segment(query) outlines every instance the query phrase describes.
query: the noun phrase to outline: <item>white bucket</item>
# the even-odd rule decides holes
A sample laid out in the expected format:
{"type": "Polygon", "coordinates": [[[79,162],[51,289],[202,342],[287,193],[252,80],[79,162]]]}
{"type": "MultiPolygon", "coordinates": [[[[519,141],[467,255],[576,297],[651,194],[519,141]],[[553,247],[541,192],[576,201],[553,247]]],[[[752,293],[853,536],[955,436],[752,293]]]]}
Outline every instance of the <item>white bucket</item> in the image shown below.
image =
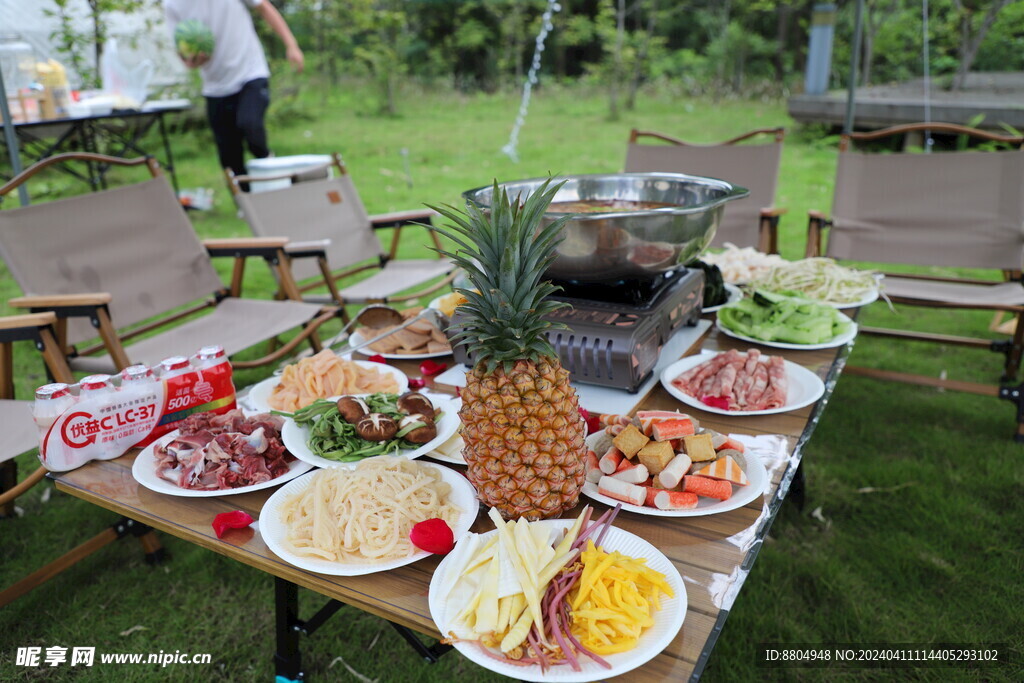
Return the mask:
{"type": "MultiPolygon", "coordinates": [[[[287,174],[297,174],[315,167],[330,164],[332,160],[329,155],[316,155],[308,154],[279,157],[270,157],[259,159],[251,159],[246,162],[247,173],[254,177],[266,177],[287,174]]],[[[250,186],[250,192],[255,193],[284,188],[291,185],[291,180],[287,178],[268,181],[251,181],[250,186]]]]}

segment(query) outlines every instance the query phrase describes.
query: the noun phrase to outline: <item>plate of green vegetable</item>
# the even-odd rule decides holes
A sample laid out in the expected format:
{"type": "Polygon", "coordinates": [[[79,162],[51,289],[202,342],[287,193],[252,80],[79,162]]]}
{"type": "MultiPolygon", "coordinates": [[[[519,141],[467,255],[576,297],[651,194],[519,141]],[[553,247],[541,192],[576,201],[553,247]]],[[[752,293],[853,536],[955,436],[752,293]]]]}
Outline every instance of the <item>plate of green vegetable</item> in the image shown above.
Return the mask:
{"type": "Polygon", "coordinates": [[[799,297],[756,290],[752,297],[728,304],[718,311],[716,325],[725,335],[770,347],[801,350],[808,350],[838,347],[853,340],[857,333],[857,325],[847,316],[831,306],[799,297]]]}
{"type": "MultiPolygon", "coordinates": [[[[458,414],[461,400],[442,398],[433,393],[430,398],[435,410],[436,436],[426,443],[412,443],[401,437],[423,423],[415,423],[398,431],[393,438],[383,441],[370,441],[359,436],[354,425],[347,422],[341,417],[337,407],[337,397],[319,400],[296,412],[286,416],[285,424],[281,431],[282,441],[289,451],[299,459],[320,467],[354,467],[360,460],[381,455],[399,455],[414,459],[428,453],[447,441],[458,429],[460,422],[458,414]]],[[[397,408],[398,394],[379,393],[358,397],[365,401],[371,412],[383,414],[398,420],[406,414],[397,408]]]]}

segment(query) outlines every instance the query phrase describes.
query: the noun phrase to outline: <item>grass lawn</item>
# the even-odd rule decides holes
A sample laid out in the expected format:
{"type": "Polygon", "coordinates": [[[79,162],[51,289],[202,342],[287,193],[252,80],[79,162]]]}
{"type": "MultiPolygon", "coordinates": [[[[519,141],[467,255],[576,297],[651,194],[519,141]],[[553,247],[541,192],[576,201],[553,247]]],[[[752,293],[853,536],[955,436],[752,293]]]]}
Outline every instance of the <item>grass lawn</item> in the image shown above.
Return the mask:
{"type": "MultiPolygon", "coordinates": [[[[843,680],[1021,680],[1024,676],[1024,548],[1019,535],[1024,523],[1024,446],[1013,443],[1014,408],[994,399],[879,382],[846,375],[840,383],[805,454],[809,490],[805,511],[785,507],[741,592],[705,672],[705,680],[833,680],[836,675],[816,669],[762,670],[755,663],[758,643],[1004,643],[1014,663],[1001,669],[850,670],[843,680]]],[[[758,126],[793,125],[780,102],[709,102],[648,93],[618,122],[608,122],[603,93],[547,87],[536,94],[520,139],[518,165],[500,154],[519,104],[516,95],[464,96],[442,90],[407,92],[398,119],[373,117],[365,89],[353,83],[334,90],[309,86],[275,116],[270,139],[277,155],[341,150],[370,212],[377,213],[440,202],[456,203],[462,190],[491,182],[563,172],[619,171],[630,127],[661,131],[688,139],[714,141],[758,126]],[[409,178],[403,165],[402,149],[408,150],[409,178]]],[[[13,666],[17,646],[92,645],[105,652],[210,652],[215,664],[195,670],[105,666],[90,669],[89,680],[143,681],[173,678],[268,681],[273,675],[273,595],[270,577],[174,538],[162,536],[172,560],[154,569],[145,565],[134,541],[113,544],[0,612],[0,680],[73,679],[68,666],[45,672],[13,666]]],[[[452,653],[435,666],[424,666],[393,630],[377,618],[346,607],[303,646],[307,672],[322,679],[355,680],[344,665],[380,681],[497,680],[494,676],[452,653]]],[[[0,585],[6,585],[110,524],[114,516],[78,499],[50,491],[47,483],[20,500],[24,515],[0,521],[0,585]]],[[[782,223],[782,255],[802,256],[807,209],[830,209],[836,144],[796,130],[786,141],[777,205],[790,208],[782,223]]],[[[998,377],[1001,358],[978,351],[861,339],[852,354],[853,363],[989,382],[998,377]]],[[[173,138],[182,186],[216,189],[215,209],[192,216],[200,237],[246,235],[221,179],[208,132],[192,130],[173,138]]],[[[952,333],[984,335],[990,318],[984,314],[891,312],[876,304],[861,319],[875,325],[895,319],[952,333]]],[[[16,354],[20,396],[44,381],[40,365],[27,347],[16,354]]],[[[35,193],[53,197],[78,190],[61,176],[51,176],[35,186],[35,193]]],[[[272,284],[263,267],[254,263],[247,276],[249,292],[267,294],[272,284]]],[[[21,292],[6,274],[0,282],[0,303],[21,292]]],[[[323,599],[302,591],[303,616],[308,617],[323,599]]],[[[269,375],[265,370],[237,374],[239,386],[269,375]]],[[[22,474],[34,468],[34,455],[19,458],[22,474]]]]}

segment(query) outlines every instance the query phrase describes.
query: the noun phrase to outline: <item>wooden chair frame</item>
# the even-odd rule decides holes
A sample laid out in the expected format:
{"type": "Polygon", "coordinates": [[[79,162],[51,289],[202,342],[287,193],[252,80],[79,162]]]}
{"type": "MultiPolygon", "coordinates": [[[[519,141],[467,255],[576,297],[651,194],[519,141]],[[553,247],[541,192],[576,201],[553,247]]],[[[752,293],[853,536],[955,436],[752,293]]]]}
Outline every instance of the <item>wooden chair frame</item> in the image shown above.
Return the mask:
{"type": "MultiPolygon", "coordinates": [[[[74,378],[56,338],[54,327],[58,319],[52,312],[0,317],[0,399],[14,400],[13,361],[13,343],[25,341],[32,342],[40,352],[51,380],[73,384],[74,378]]],[[[139,539],[148,561],[156,563],[164,555],[162,546],[153,529],[126,518],[121,518],[118,522],[80,545],[8,587],[0,591],[0,608],[21,596],[117,539],[132,534],[139,539]]],[[[11,459],[0,464],[0,517],[13,515],[15,501],[43,479],[48,471],[44,466],[40,466],[19,483],[15,461],[11,459]]]]}
{"type": "MultiPolygon", "coordinates": [[[[251,257],[260,257],[267,263],[279,284],[280,298],[301,301],[301,293],[291,274],[290,261],[284,250],[288,240],[282,237],[209,239],[202,242],[211,258],[229,257],[234,259],[231,283],[211,297],[177,312],[164,315],[156,320],[118,331],[113,324],[108,310],[112,295],[103,292],[65,295],[22,296],[9,301],[10,305],[36,312],[53,311],[58,318],[54,328],[59,346],[67,357],[86,356],[106,350],[119,370],[132,364],[123,346],[124,341],[172,324],[202,310],[214,307],[227,297],[240,297],[246,261],[251,257]],[[66,318],[86,316],[96,329],[100,342],[81,348],[68,344],[66,318]]],[[[146,166],[154,179],[163,173],[154,157],[127,159],[92,153],[69,153],[52,156],[36,163],[0,187],[0,200],[45,168],[72,160],[128,167],[146,166]]],[[[273,339],[266,355],[251,361],[232,361],[236,368],[256,367],[276,362],[290,353],[300,344],[308,340],[316,353],[322,348],[316,332],[323,323],[341,315],[337,308],[329,307],[304,325],[303,331],[279,347],[273,339]]]]}
{"type": "MultiPolygon", "coordinates": [[[[380,255],[379,262],[353,266],[345,269],[332,270],[328,261],[324,245],[319,242],[302,243],[289,248],[286,253],[290,259],[315,258],[322,279],[315,278],[308,282],[297,285],[298,292],[305,293],[325,285],[333,302],[343,307],[352,303],[344,299],[337,285],[338,281],[361,273],[383,268],[387,263],[397,258],[403,228],[408,226],[423,227],[423,222],[430,220],[437,213],[429,209],[424,209],[369,215],[372,230],[394,229],[388,251],[380,255]]],[[[225,178],[233,196],[243,194],[242,183],[288,179],[295,181],[304,175],[333,167],[340,176],[348,175],[348,169],[339,153],[335,152],[331,155],[331,162],[300,173],[285,173],[268,176],[236,175],[229,167],[224,169],[225,178]]],[[[457,274],[453,271],[437,283],[409,294],[399,295],[361,300],[356,303],[394,303],[414,300],[443,289],[452,283],[457,274]]],[[[434,231],[428,230],[434,249],[440,250],[442,245],[438,236],[434,231]]],[[[347,323],[348,317],[345,312],[344,318],[347,323]]]]}
{"type": "MultiPolygon", "coordinates": [[[[987,349],[1005,354],[1005,364],[999,386],[848,365],[846,371],[862,376],[1004,398],[1013,401],[1018,406],[1018,425],[1015,439],[1024,442],[1024,385],[1005,386],[1016,380],[1024,355],[1024,325],[1017,324],[1010,340],[993,340],[962,336],[863,326],[858,329],[861,334],[940,343],[987,349]]],[[[986,141],[998,142],[1021,148],[1024,144],[1024,137],[1002,135],[954,124],[936,123],[919,123],[895,126],[875,131],[842,135],[839,146],[840,154],[849,151],[854,143],[872,141],[892,136],[912,134],[927,131],[967,136],[986,141]]],[[[1003,312],[1020,317],[1024,310],[1024,305],[984,304],[964,304],[890,296],[891,303],[920,307],[1003,312]]],[[[805,256],[809,258],[824,255],[824,233],[833,222],[821,211],[810,211],[805,256]]],[[[914,274],[884,271],[886,275],[914,280],[979,285],[997,284],[990,280],[914,274]]],[[[1005,270],[1001,272],[1006,281],[1022,282],[1021,270],[1005,270]]]]}
{"type": "MultiPolygon", "coordinates": [[[[690,143],[674,137],[653,131],[643,131],[635,128],[631,130],[629,142],[635,144],[639,144],[641,138],[653,138],[673,145],[695,147],[713,147],[733,145],[764,135],[771,135],[776,143],[784,142],[786,131],[783,127],[757,129],[742,134],[719,143],[703,144],[690,143]]],[[[778,228],[781,216],[787,213],[788,209],[781,207],[764,207],[760,209],[758,250],[764,253],[779,254],[778,237],[778,228]]]]}

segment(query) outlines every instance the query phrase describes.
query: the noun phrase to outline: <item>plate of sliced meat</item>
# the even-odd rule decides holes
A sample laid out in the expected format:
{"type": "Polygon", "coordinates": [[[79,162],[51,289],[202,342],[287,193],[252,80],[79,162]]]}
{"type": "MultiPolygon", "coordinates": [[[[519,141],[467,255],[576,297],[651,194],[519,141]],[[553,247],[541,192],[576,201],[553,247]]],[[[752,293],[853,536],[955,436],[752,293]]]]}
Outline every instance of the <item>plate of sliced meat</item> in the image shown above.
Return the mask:
{"type": "Polygon", "coordinates": [[[762,354],[758,349],[751,349],[744,353],[734,349],[724,353],[706,352],[682,359],[666,368],[661,375],[661,383],[670,394],[689,406],[717,414],[741,416],[776,414],[798,409],[816,402],[824,394],[824,383],[817,375],[803,367],[780,357],[762,354]]]}
{"type": "Polygon", "coordinates": [[[264,413],[245,417],[239,409],[220,415],[201,413],[192,415],[181,423],[181,429],[171,432],[142,450],[133,464],[132,474],[139,483],[155,492],[184,497],[208,497],[246,493],[279,485],[291,480],[312,469],[313,465],[297,459],[284,448],[280,433],[284,419],[264,413]]]}

